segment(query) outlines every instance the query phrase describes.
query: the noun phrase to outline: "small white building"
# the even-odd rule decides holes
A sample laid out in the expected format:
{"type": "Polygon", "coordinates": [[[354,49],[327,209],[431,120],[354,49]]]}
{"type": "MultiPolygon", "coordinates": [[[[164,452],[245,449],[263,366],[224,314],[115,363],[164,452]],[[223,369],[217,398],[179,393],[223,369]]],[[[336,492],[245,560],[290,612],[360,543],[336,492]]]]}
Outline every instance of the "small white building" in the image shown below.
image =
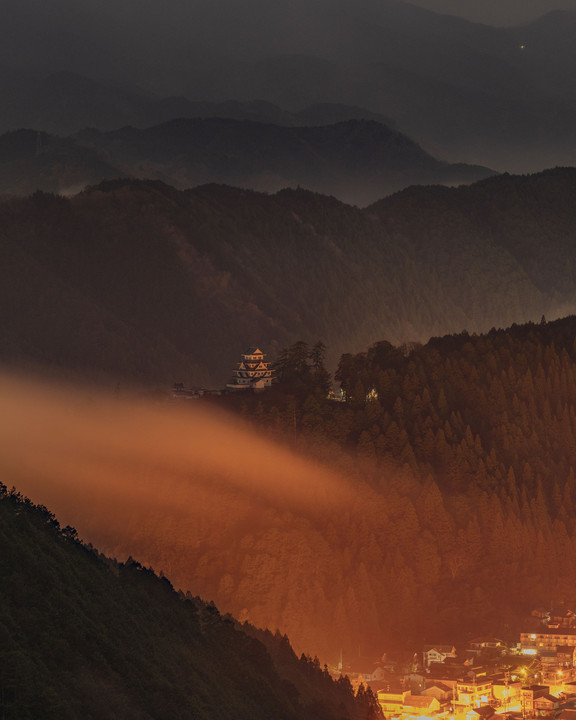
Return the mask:
{"type": "Polygon", "coordinates": [[[425,669],[429,668],[432,663],[442,663],[449,657],[456,658],[456,650],[454,646],[438,644],[439,645],[426,645],[423,649],[423,665],[425,669]]]}

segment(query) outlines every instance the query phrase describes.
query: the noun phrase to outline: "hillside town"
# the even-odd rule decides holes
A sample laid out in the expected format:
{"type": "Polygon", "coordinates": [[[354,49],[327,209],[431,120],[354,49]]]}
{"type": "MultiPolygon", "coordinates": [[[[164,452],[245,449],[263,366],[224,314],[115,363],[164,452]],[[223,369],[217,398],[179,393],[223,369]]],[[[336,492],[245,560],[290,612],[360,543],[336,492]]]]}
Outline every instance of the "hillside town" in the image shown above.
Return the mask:
{"type": "Polygon", "coordinates": [[[408,662],[403,664],[383,656],[378,663],[364,667],[339,668],[338,672],[347,674],[354,687],[364,685],[374,691],[386,720],[411,720],[426,718],[444,718],[448,720],[498,720],[505,718],[548,718],[558,720],[576,720],[576,611],[565,607],[551,610],[535,609],[526,631],[520,634],[519,642],[511,645],[492,637],[477,637],[460,649],[449,643],[428,644],[408,662]]]}

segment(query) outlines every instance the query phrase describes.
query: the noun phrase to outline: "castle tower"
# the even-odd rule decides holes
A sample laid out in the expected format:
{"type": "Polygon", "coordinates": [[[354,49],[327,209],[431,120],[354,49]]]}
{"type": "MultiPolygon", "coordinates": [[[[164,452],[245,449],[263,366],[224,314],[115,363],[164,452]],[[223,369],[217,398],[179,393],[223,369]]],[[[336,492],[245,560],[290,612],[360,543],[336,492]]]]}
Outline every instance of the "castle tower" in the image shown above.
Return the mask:
{"type": "Polygon", "coordinates": [[[234,390],[243,390],[247,389],[258,390],[262,390],[272,384],[272,370],[269,363],[265,359],[265,355],[258,347],[249,347],[241,356],[241,360],[233,371],[233,378],[232,383],[227,384],[227,389],[234,390]]]}

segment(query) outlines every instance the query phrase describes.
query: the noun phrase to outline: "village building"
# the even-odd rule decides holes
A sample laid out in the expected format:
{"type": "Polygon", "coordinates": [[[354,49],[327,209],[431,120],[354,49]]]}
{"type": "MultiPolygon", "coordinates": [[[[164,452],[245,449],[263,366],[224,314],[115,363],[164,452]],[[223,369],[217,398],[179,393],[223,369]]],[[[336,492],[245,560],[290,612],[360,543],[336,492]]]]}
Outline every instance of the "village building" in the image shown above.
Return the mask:
{"type": "Polygon", "coordinates": [[[521,687],[521,702],[523,715],[534,715],[535,711],[534,704],[536,700],[550,693],[550,688],[548,685],[544,685],[532,684],[534,685],[521,687]]]}
{"type": "Polygon", "coordinates": [[[440,704],[437,698],[424,695],[413,695],[410,693],[406,698],[403,711],[406,714],[413,716],[431,717],[439,713],[440,709],[440,704]]]}
{"type": "Polygon", "coordinates": [[[364,684],[380,682],[384,681],[388,675],[387,671],[380,663],[368,668],[364,668],[359,671],[359,675],[363,678],[364,684]]]}
{"type": "Polygon", "coordinates": [[[411,694],[410,691],[402,689],[385,689],[377,691],[377,698],[385,717],[389,717],[393,715],[400,715],[403,711],[406,698],[411,694]]]}
{"type": "Polygon", "coordinates": [[[421,693],[427,686],[427,680],[425,675],[419,672],[414,671],[404,674],[403,679],[406,687],[408,687],[415,694],[421,693]]]}
{"type": "Polygon", "coordinates": [[[534,632],[521,632],[521,652],[526,655],[536,655],[544,651],[551,650],[555,651],[559,647],[576,647],[576,629],[567,627],[563,628],[554,628],[549,627],[541,628],[534,632]]]}
{"type": "Polygon", "coordinates": [[[435,677],[434,680],[427,679],[426,684],[429,685],[433,684],[448,687],[451,693],[451,697],[454,698],[456,691],[456,686],[459,679],[446,676],[442,677],[435,677]]]}
{"type": "Polygon", "coordinates": [[[378,690],[377,698],[383,713],[387,719],[393,716],[426,717],[431,717],[438,714],[441,708],[441,704],[437,698],[431,695],[421,694],[422,695],[413,694],[407,690],[400,689],[394,690],[378,690]]]}
{"type": "Polygon", "coordinates": [[[483,705],[485,706],[469,709],[466,715],[466,720],[491,720],[501,716],[496,715],[495,708],[490,705],[483,705]]]}
{"type": "Polygon", "coordinates": [[[434,663],[443,663],[448,657],[455,658],[456,656],[456,650],[454,646],[450,645],[444,645],[441,644],[437,645],[425,645],[423,649],[423,666],[426,670],[434,663]]]}
{"type": "Polygon", "coordinates": [[[380,662],[367,667],[354,667],[354,672],[347,672],[348,676],[355,690],[362,684],[366,687],[382,686],[382,682],[386,680],[390,674],[383,666],[380,662]]]}
{"type": "Polygon", "coordinates": [[[553,649],[549,649],[538,652],[538,655],[543,666],[550,665],[557,665],[557,649],[555,648],[553,649]]]}
{"type": "Polygon", "coordinates": [[[427,682],[427,687],[422,691],[422,695],[434,697],[439,701],[440,705],[444,705],[450,702],[453,697],[453,687],[450,686],[439,681],[431,681],[429,685],[427,682]]]}
{"type": "Polygon", "coordinates": [[[576,613],[574,610],[567,608],[551,608],[547,624],[549,628],[576,628],[576,613]]]}
{"type": "Polygon", "coordinates": [[[427,677],[430,679],[439,680],[447,684],[454,683],[463,679],[473,681],[478,678],[486,678],[486,669],[481,666],[472,666],[468,661],[462,662],[452,658],[448,658],[444,663],[433,663],[429,669],[427,677]]]}
{"type": "Polygon", "coordinates": [[[491,651],[496,651],[501,653],[506,650],[506,646],[504,642],[496,638],[488,637],[484,638],[477,638],[471,641],[468,646],[468,652],[477,654],[482,652],[491,651]]]}
{"type": "Polygon", "coordinates": [[[265,360],[265,355],[258,347],[249,347],[241,356],[241,360],[233,371],[233,377],[232,382],[226,385],[227,390],[248,390],[261,391],[268,387],[272,384],[273,373],[271,367],[271,363],[265,360]]]}
{"type": "Polygon", "coordinates": [[[521,691],[522,683],[517,680],[512,680],[506,677],[492,677],[492,693],[495,701],[505,709],[510,705],[517,703],[521,696],[521,691]]]}
{"type": "Polygon", "coordinates": [[[442,663],[433,663],[428,672],[427,678],[430,679],[438,680],[446,684],[451,684],[455,685],[456,681],[464,676],[467,670],[466,666],[458,665],[453,666],[442,663]]]}
{"type": "Polygon", "coordinates": [[[557,657],[557,664],[566,668],[574,668],[576,664],[576,645],[572,646],[566,645],[568,646],[558,646],[556,651],[557,657]]]}
{"type": "Polygon", "coordinates": [[[476,677],[472,678],[459,680],[456,684],[455,692],[454,703],[461,706],[477,708],[487,704],[491,702],[493,698],[492,687],[492,680],[486,677],[476,677]]]}
{"type": "Polygon", "coordinates": [[[547,693],[535,699],[533,703],[534,714],[541,717],[554,717],[562,705],[561,700],[557,697],[548,693],[547,693]]]}

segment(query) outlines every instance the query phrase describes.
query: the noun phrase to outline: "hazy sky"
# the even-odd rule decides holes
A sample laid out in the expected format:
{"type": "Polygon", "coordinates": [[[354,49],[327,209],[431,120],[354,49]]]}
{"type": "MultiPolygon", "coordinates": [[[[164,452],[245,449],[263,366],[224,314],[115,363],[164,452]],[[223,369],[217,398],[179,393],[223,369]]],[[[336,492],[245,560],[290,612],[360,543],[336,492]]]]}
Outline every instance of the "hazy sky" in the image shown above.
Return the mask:
{"type": "Polygon", "coordinates": [[[411,0],[412,4],[438,12],[460,16],[478,22],[497,25],[513,25],[532,20],[548,12],[559,9],[568,10],[576,10],[576,0],[411,0]]]}
{"type": "Polygon", "coordinates": [[[412,0],[412,4],[393,0],[123,0],[2,0],[3,16],[0,25],[0,84],[6,128],[31,127],[59,132],[60,117],[70,118],[76,108],[75,128],[98,126],[101,107],[116,109],[126,102],[125,124],[144,122],[133,108],[151,97],[181,96],[200,102],[264,101],[294,112],[315,104],[343,104],[383,115],[434,156],[452,162],[467,162],[517,173],[573,163],[576,121],[576,0],[412,0]],[[130,96],[113,99],[68,77],[53,77],[63,71],[93,79],[108,87],[130,90],[130,96]],[[556,16],[527,28],[491,28],[467,23],[446,13],[491,24],[520,25],[549,12],[562,9],[574,12],[570,17],[556,16]],[[15,119],[7,117],[13,107],[15,119]]]}

